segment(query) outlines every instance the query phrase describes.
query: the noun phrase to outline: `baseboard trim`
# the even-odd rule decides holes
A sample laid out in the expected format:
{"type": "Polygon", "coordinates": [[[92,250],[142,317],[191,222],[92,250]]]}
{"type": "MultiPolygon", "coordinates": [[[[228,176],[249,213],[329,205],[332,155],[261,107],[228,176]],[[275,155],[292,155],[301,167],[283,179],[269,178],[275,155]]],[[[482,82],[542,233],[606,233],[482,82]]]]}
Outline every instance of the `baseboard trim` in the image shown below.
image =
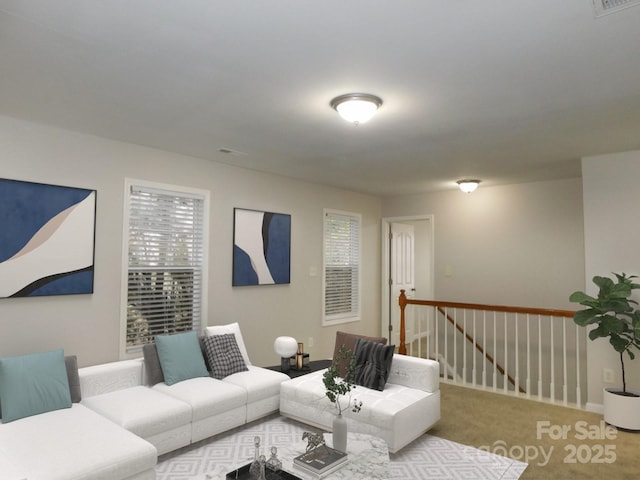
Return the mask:
{"type": "Polygon", "coordinates": [[[595,413],[603,414],[604,412],[603,408],[603,404],[599,404],[590,402],[587,402],[585,408],[587,411],[595,413]]]}

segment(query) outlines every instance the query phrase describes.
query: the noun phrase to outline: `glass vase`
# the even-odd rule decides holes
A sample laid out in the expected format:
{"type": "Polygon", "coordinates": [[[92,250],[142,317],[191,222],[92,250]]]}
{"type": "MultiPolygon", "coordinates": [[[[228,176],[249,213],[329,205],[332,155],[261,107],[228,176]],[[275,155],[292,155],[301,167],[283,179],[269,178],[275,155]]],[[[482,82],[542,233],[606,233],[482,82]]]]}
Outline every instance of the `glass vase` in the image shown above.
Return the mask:
{"type": "Polygon", "coordinates": [[[334,417],[333,422],[333,429],[332,433],[333,437],[333,448],[339,451],[347,453],[347,423],[340,413],[334,417]]]}

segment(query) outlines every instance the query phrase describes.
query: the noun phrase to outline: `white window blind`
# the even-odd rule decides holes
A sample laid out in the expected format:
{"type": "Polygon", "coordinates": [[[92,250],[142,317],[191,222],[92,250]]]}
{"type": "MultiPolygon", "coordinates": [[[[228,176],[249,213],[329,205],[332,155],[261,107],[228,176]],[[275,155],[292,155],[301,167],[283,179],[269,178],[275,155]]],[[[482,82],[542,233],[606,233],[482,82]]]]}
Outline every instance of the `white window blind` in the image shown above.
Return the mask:
{"type": "Polygon", "coordinates": [[[359,320],[360,312],[360,242],[361,218],[359,214],[329,210],[324,210],[324,309],[323,324],[331,324],[359,320]]]}
{"type": "Polygon", "coordinates": [[[200,195],[131,184],[128,190],[128,252],[126,330],[126,353],[139,351],[142,345],[153,342],[156,335],[194,330],[200,333],[202,324],[204,253],[205,197],[200,195]]]}

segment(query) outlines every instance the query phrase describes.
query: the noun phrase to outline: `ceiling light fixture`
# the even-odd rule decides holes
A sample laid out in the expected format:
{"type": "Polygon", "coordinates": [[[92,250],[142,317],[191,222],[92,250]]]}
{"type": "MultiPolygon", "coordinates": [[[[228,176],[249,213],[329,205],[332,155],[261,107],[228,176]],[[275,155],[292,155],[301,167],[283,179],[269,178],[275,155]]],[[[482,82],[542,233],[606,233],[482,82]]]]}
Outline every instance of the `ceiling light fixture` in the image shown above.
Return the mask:
{"type": "Polygon", "coordinates": [[[457,183],[460,189],[461,190],[466,193],[471,193],[476,190],[478,186],[481,181],[476,179],[461,179],[463,180],[458,180],[457,183]]]}
{"type": "Polygon", "coordinates": [[[331,100],[330,105],[333,108],[347,121],[357,125],[368,122],[382,104],[382,99],[374,95],[359,93],[352,93],[339,96],[331,100]]]}

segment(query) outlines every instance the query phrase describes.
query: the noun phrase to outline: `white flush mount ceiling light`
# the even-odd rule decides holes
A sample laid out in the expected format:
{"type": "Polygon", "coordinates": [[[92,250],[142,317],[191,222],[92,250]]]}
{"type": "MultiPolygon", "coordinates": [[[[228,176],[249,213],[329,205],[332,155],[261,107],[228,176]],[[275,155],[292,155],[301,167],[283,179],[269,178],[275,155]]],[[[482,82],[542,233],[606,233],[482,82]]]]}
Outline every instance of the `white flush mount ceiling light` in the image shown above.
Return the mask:
{"type": "Polygon", "coordinates": [[[374,95],[359,93],[352,93],[339,96],[331,100],[330,105],[333,108],[347,121],[357,125],[368,122],[382,104],[382,99],[374,95]]]}
{"type": "Polygon", "coordinates": [[[464,179],[456,181],[458,185],[460,189],[460,190],[466,193],[471,193],[476,190],[478,186],[481,181],[476,179],[464,179]]]}

